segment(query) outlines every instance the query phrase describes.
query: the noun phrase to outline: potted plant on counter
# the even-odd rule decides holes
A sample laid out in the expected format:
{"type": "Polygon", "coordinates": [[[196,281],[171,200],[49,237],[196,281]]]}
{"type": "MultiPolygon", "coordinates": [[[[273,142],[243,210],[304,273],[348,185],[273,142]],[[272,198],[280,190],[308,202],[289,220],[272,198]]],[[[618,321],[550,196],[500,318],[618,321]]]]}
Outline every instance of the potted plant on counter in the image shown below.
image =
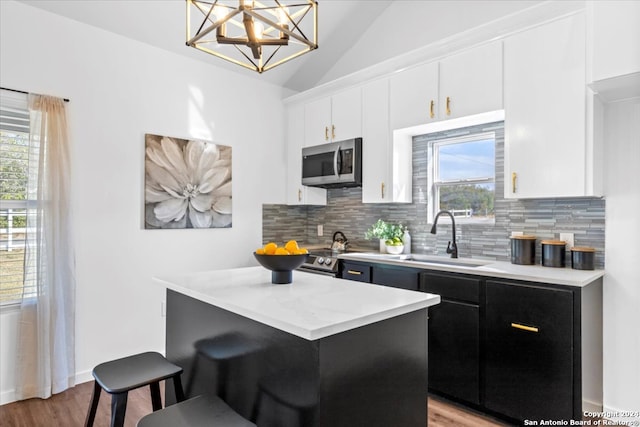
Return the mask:
{"type": "Polygon", "coordinates": [[[389,252],[390,253],[402,253],[403,247],[402,237],[404,232],[404,227],[400,224],[393,224],[380,219],[379,219],[365,232],[365,238],[369,240],[377,238],[379,241],[379,249],[381,253],[389,252]]]}

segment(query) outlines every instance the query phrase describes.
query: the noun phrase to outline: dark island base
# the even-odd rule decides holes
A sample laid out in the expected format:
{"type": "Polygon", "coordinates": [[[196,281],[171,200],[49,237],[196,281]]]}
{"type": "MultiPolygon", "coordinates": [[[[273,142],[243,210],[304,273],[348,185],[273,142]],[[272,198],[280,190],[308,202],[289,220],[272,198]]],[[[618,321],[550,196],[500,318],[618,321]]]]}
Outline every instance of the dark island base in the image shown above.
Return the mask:
{"type": "MultiPolygon", "coordinates": [[[[317,340],[310,341],[172,291],[167,290],[166,353],[168,359],[184,368],[183,381],[187,397],[205,393],[219,394],[238,413],[262,426],[301,426],[352,427],[425,426],[427,418],[427,313],[424,309],[317,340]]],[[[171,387],[166,387],[167,404],[176,402],[171,387]]]]}

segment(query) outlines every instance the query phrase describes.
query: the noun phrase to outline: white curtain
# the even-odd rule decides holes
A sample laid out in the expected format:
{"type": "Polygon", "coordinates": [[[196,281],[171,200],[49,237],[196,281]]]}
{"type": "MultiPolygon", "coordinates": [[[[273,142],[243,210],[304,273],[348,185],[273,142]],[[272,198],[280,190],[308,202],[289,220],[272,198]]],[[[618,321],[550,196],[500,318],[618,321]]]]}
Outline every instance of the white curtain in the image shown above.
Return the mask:
{"type": "Polygon", "coordinates": [[[17,353],[18,361],[16,393],[18,399],[25,399],[34,397],[47,398],[74,385],[75,367],[75,273],[70,202],[70,155],[65,108],[65,103],[62,99],[39,95],[29,95],[30,123],[30,150],[29,161],[27,225],[25,260],[25,283],[21,307],[21,315],[17,353]]]}

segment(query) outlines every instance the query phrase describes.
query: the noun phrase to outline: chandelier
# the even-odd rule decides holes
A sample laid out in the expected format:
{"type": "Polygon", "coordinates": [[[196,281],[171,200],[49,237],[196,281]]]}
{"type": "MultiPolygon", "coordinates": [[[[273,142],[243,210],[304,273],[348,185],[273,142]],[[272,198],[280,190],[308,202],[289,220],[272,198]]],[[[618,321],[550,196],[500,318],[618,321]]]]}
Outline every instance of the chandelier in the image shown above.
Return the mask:
{"type": "Polygon", "coordinates": [[[260,73],[268,70],[317,48],[317,2],[312,0],[265,0],[261,1],[245,0],[187,0],[187,45],[260,73]]]}

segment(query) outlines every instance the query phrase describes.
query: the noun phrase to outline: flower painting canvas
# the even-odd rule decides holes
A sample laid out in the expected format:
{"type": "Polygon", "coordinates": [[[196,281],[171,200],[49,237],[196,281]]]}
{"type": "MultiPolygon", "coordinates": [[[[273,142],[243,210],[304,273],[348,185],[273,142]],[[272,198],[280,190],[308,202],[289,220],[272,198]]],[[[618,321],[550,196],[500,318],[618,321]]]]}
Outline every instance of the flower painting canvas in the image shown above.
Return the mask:
{"type": "Polygon", "coordinates": [[[145,134],[145,229],[221,228],[227,228],[232,226],[232,147],[199,140],[190,140],[150,134],[145,134]]]}

